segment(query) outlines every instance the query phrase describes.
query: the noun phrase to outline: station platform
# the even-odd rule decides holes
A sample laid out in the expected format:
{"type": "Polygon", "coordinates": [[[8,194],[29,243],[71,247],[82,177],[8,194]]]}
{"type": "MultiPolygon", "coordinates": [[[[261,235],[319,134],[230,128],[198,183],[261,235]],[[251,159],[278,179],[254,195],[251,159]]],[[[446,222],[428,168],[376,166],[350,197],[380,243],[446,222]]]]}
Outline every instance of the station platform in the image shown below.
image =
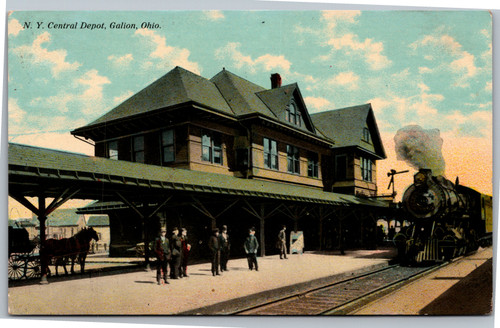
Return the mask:
{"type": "MultiPolygon", "coordinates": [[[[49,278],[49,284],[41,286],[38,282],[8,287],[8,306],[10,315],[171,315],[186,316],[231,314],[248,306],[260,304],[277,299],[289,293],[310,290],[325,283],[387,266],[396,255],[395,249],[345,251],[345,256],[335,252],[309,252],[289,255],[287,260],[280,260],[278,255],[258,257],[259,271],[249,270],[246,258],[233,259],[228,262],[228,271],[219,276],[212,276],[210,262],[187,266],[189,277],[175,280],[169,278],[169,284],[157,285],[155,268],[147,272],[138,258],[109,258],[98,254],[90,256],[87,263],[89,274],[49,278]]],[[[467,257],[458,259],[451,264],[349,313],[356,316],[373,315],[487,314],[491,312],[492,284],[492,264],[493,250],[490,246],[467,257]]]]}
{"type": "MultiPolygon", "coordinates": [[[[278,255],[258,257],[259,271],[249,270],[246,258],[233,259],[228,262],[228,269],[219,276],[212,276],[210,263],[204,263],[188,266],[189,277],[175,280],[169,278],[169,284],[157,285],[155,270],[147,271],[137,265],[139,259],[107,258],[97,255],[88,257],[86,266],[89,270],[89,274],[79,278],[66,277],[50,278],[47,285],[35,284],[12,286],[8,290],[9,313],[13,315],[195,315],[224,314],[245,305],[279,296],[291,287],[297,290],[310,288],[326,279],[351,275],[387,266],[389,262],[396,254],[394,249],[346,251],[344,256],[336,252],[310,252],[289,255],[287,260],[280,260],[278,255]]],[[[75,271],[79,271],[78,264],[75,271]]]]}

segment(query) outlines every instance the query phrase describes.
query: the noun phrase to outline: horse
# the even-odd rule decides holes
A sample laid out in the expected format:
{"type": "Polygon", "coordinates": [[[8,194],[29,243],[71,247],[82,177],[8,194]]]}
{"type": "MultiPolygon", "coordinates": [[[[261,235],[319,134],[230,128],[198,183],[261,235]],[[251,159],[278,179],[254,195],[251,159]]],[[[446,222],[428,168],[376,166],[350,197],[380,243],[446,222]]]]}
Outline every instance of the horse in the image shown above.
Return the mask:
{"type": "Polygon", "coordinates": [[[97,242],[99,239],[97,233],[92,227],[82,229],[73,236],[69,238],[64,238],[59,240],[53,239],[47,239],[42,248],[42,260],[48,266],[52,258],[56,258],[56,275],[57,273],[57,268],[59,265],[63,266],[67,275],[66,264],[66,259],[71,259],[71,274],[74,274],[74,264],[77,257],[81,270],[81,274],[85,273],[85,260],[90,248],[90,242],[93,238],[97,242]]]}

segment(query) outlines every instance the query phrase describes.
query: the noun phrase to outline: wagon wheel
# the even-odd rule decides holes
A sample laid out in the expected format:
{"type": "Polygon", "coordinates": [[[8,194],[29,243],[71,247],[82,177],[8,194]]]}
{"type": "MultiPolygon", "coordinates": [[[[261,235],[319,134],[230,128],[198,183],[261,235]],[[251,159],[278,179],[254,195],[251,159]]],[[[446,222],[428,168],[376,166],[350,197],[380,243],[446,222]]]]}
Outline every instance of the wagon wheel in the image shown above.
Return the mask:
{"type": "Polygon", "coordinates": [[[21,279],[25,276],[26,262],[26,261],[20,258],[19,257],[19,256],[14,255],[9,257],[8,264],[8,278],[11,280],[17,280],[21,279]]]}
{"type": "Polygon", "coordinates": [[[34,256],[29,259],[27,266],[26,275],[27,278],[37,278],[41,276],[41,271],[40,258],[34,256]]]}

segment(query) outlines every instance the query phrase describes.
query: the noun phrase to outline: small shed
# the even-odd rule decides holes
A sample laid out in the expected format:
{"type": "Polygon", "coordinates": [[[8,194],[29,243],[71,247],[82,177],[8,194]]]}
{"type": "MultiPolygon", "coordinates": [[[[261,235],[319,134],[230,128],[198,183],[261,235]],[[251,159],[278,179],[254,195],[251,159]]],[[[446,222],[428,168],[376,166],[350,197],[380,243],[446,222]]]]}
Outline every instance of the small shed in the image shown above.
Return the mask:
{"type": "Polygon", "coordinates": [[[107,252],[109,247],[110,239],[110,234],[109,215],[89,215],[87,222],[87,227],[92,227],[97,233],[100,240],[96,243],[94,240],[92,245],[93,249],[92,249],[94,253],[107,252]]]}
{"type": "Polygon", "coordinates": [[[47,219],[46,228],[47,229],[46,234],[47,238],[51,238],[58,239],[67,238],[71,237],[86,226],[84,216],[76,213],[77,209],[73,208],[67,209],[59,209],[55,211],[48,215],[47,219]]]}

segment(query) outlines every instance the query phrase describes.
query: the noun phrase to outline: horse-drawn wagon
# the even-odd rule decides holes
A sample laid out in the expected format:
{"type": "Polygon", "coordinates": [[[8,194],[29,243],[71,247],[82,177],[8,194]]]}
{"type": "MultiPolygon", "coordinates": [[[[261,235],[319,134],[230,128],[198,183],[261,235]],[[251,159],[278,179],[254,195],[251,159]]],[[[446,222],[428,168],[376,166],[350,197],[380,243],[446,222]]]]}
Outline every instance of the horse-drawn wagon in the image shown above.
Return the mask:
{"type": "Polygon", "coordinates": [[[21,228],[9,226],[8,231],[8,278],[11,280],[18,280],[24,278],[33,278],[40,277],[41,270],[40,263],[40,257],[38,252],[39,248],[39,243],[34,240],[30,240],[28,231],[24,228],[21,228]]]}

